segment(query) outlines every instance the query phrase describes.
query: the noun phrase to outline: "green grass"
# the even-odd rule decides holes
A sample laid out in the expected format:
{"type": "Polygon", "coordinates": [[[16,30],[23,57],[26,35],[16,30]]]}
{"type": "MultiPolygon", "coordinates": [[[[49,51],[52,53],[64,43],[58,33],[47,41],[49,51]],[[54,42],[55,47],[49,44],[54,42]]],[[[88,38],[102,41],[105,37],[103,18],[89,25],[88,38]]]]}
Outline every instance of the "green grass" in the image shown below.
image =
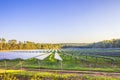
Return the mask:
{"type": "Polygon", "coordinates": [[[44,72],[40,72],[26,71],[21,71],[23,72],[16,70],[6,70],[6,73],[4,73],[4,70],[0,70],[1,74],[0,72],[0,80],[2,79],[5,80],[120,80],[120,78],[116,78],[104,76],[98,76],[97,74],[93,76],[87,75],[80,75],[82,76],[75,74],[69,74],[71,73],[67,74],[59,74],[56,72],[57,73],[44,72]]]}
{"type": "MultiPolygon", "coordinates": [[[[58,69],[69,70],[75,70],[88,71],[86,70],[93,71],[110,72],[120,72],[120,57],[105,56],[95,55],[87,54],[91,52],[93,53],[102,52],[110,52],[114,51],[112,52],[120,51],[120,50],[114,50],[106,49],[108,50],[98,49],[82,49],[80,50],[68,50],[61,53],[60,52],[60,56],[63,58],[62,65],[62,69],[60,63],[60,62],[56,60],[49,58],[44,59],[46,60],[40,61],[40,68],[43,69],[56,69],[60,70],[58,69]],[[114,61],[114,64],[113,61],[111,59],[115,60],[114,61]],[[106,58],[108,59],[105,59],[106,58]]],[[[39,68],[38,61],[38,60],[33,58],[31,59],[26,60],[24,61],[23,59],[22,67],[24,68],[37,69],[39,68]]],[[[20,62],[21,60],[19,59],[15,59],[17,60],[6,60],[7,66],[6,64],[6,69],[20,69],[21,65],[20,62]]],[[[5,68],[4,60],[0,60],[0,68],[5,68]]],[[[53,58],[54,58],[54,56],[50,56],[53,58]]]]}
{"type": "Polygon", "coordinates": [[[85,76],[82,76],[80,80],[120,80],[119,78],[113,78],[102,76],[93,76],[95,77],[91,76],[83,75],[85,76]]]}
{"type": "MultiPolygon", "coordinates": [[[[119,64],[116,64],[112,65],[111,62],[106,60],[106,61],[100,58],[100,60],[99,58],[96,64],[95,58],[88,57],[89,61],[88,59],[88,62],[86,61],[85,60],[83,64],[81,60],[77,60],[73,58],[74,59],[69,60],[65,60],[65,58],[70,59],[70,57],[64,57],[64,59],[62,63],[62,69],[58,61],[56,60],[55,60],[52,62],[46,59],[47,60],[41,61],[40,62],[40,68],[43,69],[56,69],[60,70],[58,69],[69,70],[74,70],[87,71],[87,70],[91,71],[95,71],[108,72],[120,72],[119,64]]],[[[22,67],[24,68],[35,69],[39,69],[38,60],[36,59],[32,59],[24,61],[23,60],[22,67]]],[[[7,65],[6,68],[7,69],[20,69],[21,66],[20,61],[21,60],[6,60],[7,65]]],[[[0,61],[0,68],[5,68],[4,61],[0,61]]],[[[119,62],[120,59],[116,58],[119,62]]],[[[83,57],[85,56],[80,56],[83,57]]]]}
{"type": "Polygon", "coordinates": [[[28,79],[26,80],[47,80],[45,79],[50,80],[68,80],[77,78],[77,75],[75,74],[61,74],[46,72],[38,72],[24,71],[20,72],[22,71],[10,70],[6,70],[6,72],[4,72],[4,70],[0,70],[3,71],[3,72],[0,73],[0,80],[2,79],[7,80],[22,80],[20,79],[24,80],[28,79]]]}

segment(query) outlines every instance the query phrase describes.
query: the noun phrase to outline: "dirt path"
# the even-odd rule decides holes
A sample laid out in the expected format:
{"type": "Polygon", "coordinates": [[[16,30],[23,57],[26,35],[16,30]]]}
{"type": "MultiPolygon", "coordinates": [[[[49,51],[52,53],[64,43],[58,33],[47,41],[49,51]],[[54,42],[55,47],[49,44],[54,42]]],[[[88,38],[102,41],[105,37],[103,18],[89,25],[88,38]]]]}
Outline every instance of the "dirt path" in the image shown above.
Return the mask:
{"type": "Polygon", "coordinates": [[[26,69],[26,70],[30,71],[34,71],[41,72],[39,71],[44,72],[49,72],[61,74],[76,74],[80,76],[85,75],[98,76],[105,76],[109,77],[120,78],[120,73],[106,72],[102,72],[88,71],[81,71],[67,70],[57,70],[43,69],[26,69]]]}

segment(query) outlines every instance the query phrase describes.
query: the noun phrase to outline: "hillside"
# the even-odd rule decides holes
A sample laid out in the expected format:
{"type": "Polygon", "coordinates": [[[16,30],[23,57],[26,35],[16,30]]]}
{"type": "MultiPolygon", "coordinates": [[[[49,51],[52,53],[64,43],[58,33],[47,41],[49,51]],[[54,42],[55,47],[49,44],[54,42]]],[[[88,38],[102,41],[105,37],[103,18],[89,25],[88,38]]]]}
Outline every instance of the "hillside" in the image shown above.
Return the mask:
{"type": "Polygon", "coordinates": [[[63,43],[62,46],[63,44],[63,48],[120,48],[120,39],[113,39],[109,40],[104,40],[99,42],[93,43],[63,43]]]}

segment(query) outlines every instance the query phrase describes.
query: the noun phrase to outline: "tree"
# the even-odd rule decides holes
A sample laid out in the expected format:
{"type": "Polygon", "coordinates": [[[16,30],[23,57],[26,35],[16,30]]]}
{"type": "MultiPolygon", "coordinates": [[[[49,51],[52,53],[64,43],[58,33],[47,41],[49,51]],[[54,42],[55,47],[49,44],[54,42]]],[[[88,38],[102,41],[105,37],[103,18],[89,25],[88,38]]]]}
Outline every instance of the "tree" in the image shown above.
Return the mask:
{"type": "Polygon", "coordinates": [[[0,38],[0,50],[3,50],[5,47],[5,42],[6,42],[5,38],[0,38]]]}
{"type": "Polygon", "coordinates": [[[8,40],[8,42],[6,42],[5,38],[0,38],[0,50],[4,50],[2,49],[6,50],[10,50],[23,49],[59,49],[61,46],[58,44],[42,44],[29,41],[24,41],[24,43],[20,41],[17,43],[17,40],[13,39],[12,40],[8,40]]]}
{"type": "Polygon", "coordinates": [[[18,45],[18,49],[23,49],[24,44],[22,43],[24,42],[19,41],[18,45]]]}
{"type": "Polygon", "coordinates": [[[9,39],[8,44],[10,44],[10,49],[18,49],[17,42],[17,40],[13,39],[11,40],[10,41],[9,39]]]}

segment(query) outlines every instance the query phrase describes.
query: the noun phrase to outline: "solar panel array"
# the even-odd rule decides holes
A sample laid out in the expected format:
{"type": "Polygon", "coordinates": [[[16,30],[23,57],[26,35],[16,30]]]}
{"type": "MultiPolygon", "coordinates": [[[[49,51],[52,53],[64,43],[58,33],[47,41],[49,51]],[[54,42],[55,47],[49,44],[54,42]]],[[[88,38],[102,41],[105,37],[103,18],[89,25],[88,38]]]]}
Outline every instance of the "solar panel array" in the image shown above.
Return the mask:
{"type": "MultiPolygon", "coordinates": [[[[43,51],[44,50],[40,51],[31,50],[29,51],[16,51],[4,52],[0,52],[0,60],[8,59],[11,60],[20,58],[21,59],[26,60],[32,58],[36,58],[40,60],[43,60],[52,54],[54,53],[50,51],[45,51],[47,50],[43,51]]],[[[54,57],[54,58],[58,60],[62,60],[62,59],[56,51],[54,57]]]]}

